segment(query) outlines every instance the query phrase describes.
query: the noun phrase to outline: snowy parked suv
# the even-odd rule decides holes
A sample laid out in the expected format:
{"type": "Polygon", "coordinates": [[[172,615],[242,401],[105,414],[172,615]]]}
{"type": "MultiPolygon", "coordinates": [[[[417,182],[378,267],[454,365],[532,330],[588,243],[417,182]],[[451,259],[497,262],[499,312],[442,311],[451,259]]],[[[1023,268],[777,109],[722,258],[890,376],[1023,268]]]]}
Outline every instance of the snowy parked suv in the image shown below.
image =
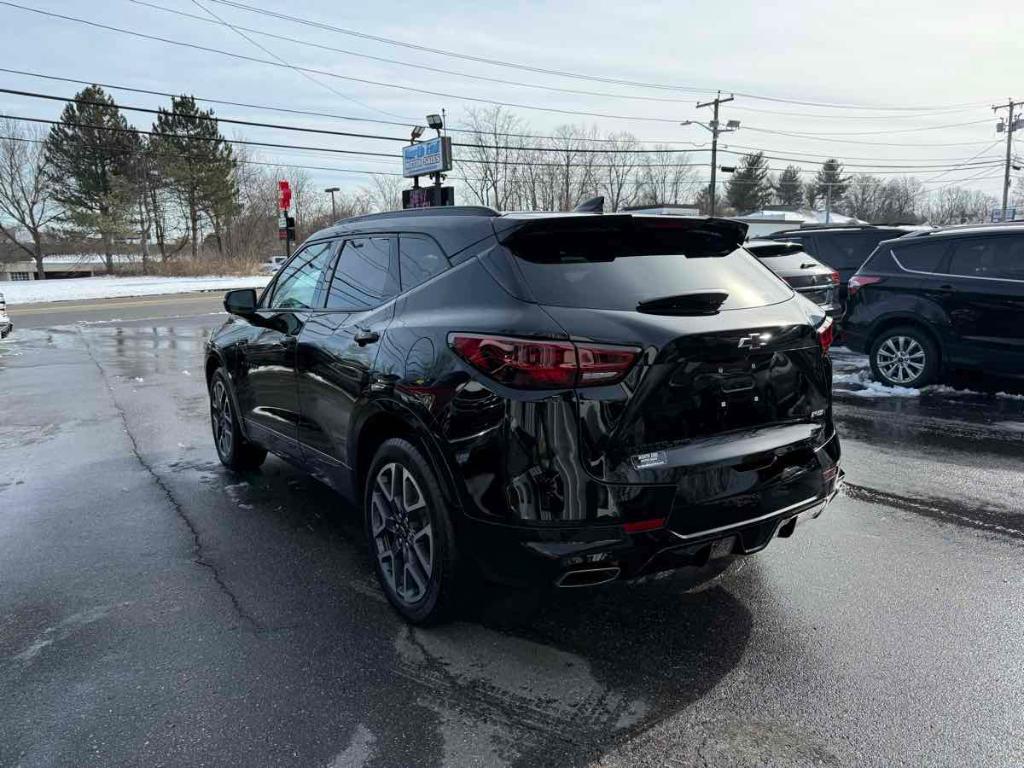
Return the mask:
{"type": "Polygon", "coordinates": [[[13,324],[7,314],[6,307],[6,302],[3,293],[0,293],[0,339],[5,338],[13,329],[13,324]]]}

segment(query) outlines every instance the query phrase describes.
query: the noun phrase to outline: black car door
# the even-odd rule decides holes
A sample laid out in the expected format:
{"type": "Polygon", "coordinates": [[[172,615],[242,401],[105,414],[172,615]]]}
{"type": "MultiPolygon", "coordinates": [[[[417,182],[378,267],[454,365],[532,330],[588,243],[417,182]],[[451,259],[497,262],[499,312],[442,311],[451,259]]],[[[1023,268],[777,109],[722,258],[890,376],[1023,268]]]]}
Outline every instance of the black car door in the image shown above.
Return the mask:
{"type": "Polygon", "coordinates": [[[351,236],[342,242],[331,278],[326,284],[323,307],[312,313],[298,336],[298,375],[301,416],[299,436],[303,446],[304,460],[311,472],[343,492],[351,491],[346,485],[352,460],[348,438],[352,416],[361,401],[382,386],[374,377],[374,362],[382,345],[386,343],[385,332],[393,317],[399,283],[395,236],[391,235],[351,236]]]}
{"type": "Polygon", "coordinates": [[[964,364],[1004,375],[1024,375],[1024,241],[1024,236],[1006,234],[957,239],[953,245],[949,263],[949,288],[944,300],[954,333],[960,338],[964,364]]]}
{"type": "Polygon", "coordinates": [[[297,252],[262,298],[253,323],[255,330],[240,350],[239,361],[242,372],[235,383],[240,412],[253,439],[276,453],[299,456],[297,427],[299,412],[296,374],[295,370],[297,337],[307,319],[309,310],[316,305],[321,294],[323,275],[331,260],[333,245],[329,241],[311,244],[297,252]]]}

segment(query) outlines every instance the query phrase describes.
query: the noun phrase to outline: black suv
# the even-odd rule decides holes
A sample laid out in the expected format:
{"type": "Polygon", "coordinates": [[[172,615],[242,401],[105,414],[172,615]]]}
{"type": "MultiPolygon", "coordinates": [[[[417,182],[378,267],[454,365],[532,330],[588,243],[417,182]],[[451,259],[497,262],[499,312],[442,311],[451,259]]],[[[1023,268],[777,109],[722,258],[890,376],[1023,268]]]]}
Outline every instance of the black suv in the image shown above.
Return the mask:
{"type": "Polygon", "coordinates": [[[381,214],[346,220],[309,238],[258,298],[252,289],[228,292],[224,306],[233,316],[209,341],[206,366],[215,444],[222,463],[233,469],[255,469],[270,450],[312,473],[361,507],[376,571],[389,601],[410,622],[430,622],[446,616],[461,588],[478,580],[579,587],[761,550],[773,537],[791,534],[798,520],[817,517],[837,491],[840,451],[831,408],[831,320],[742,249],[746,226],[725,220],[590,214],[500,214],[487,208],[466,207],[381,214]]]}
{"type": "Polygon", "coordinates": [[[942,373],[964,368],[998,376],[1024,377],[1024,225],[974,225],[917,233],[881,243],[849,283],[849,308],[844,326],[844,342],[853,350],[868,353],[875,377],[886,384],[917,388],[934,382],[942,373]]]}
{"type": "Polygon", "coordinates": [[[754,239],[745,243],[745,248],[804,297],[821,306],[828,316],[834,318],[841,318],[842,310],[839,298],[839,273],[810,256],[799,243],[786,241],[754,239]]]}
{"type": "Polygon", "coordinates": [[[765,236],[769,239],[800,243],[809,254],[838,272],[839,276],[839,303],[845,306],[847,298],[849,280],[881,241],[899,237],[922,228],[911,226],[896,225],[888,226],[860,225],[845,225],[839,226],[817,225],[797,229],[778,231],[765,236]]]}

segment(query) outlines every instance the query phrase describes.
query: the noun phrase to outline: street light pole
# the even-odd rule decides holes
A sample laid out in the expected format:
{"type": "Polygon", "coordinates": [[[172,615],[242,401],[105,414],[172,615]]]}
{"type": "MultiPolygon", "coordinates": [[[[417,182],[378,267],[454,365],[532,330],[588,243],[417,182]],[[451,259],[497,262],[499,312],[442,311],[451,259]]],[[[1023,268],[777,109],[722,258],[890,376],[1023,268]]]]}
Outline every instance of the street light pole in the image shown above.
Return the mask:
{"type": "Polygon", "coordinates": [[[335,193],[341,190],[337,187],[332,187],[324,190],[331,195],[332,213],[332,218],[336,219],[337,218],[335,198],[335,193]]]}
{"type": "Polygon", "coordinates": [[[720,127],[719,118],[719,108],[721,104],[735,100],[733,95],[722,99],[720,90],[714,100],[697,104],[697,108],[713,107],[713,119],[709,124],[701,123],[697,121],[686,121],[681,125],[687,125],[693,123],[700,125],[711,132],[712,136],[711,167],[711,178],[709,188],[709,198],[710,216],[714,217],[716,210],[717,153],[718,136],[722,133],[732,132],[739,127],[739,121],[730,121],[725,128],[720,127]]]}

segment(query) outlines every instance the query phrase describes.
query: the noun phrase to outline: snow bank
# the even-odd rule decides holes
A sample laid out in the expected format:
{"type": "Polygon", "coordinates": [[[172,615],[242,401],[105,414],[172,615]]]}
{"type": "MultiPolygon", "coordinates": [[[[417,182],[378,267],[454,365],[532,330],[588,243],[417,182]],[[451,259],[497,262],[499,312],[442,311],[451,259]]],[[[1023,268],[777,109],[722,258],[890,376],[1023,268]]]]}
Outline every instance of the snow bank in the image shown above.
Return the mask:
{"type": "Polygon", "coordinates": [[[105,277],[98,277],[26,281],[0,282],[0,293],[4,293],[8,306],[37,302],[51,302],[184,293],[196,291],[224,291],[236,288],[261,288],[269,282],[271,276],[225,277],[105,277]]]}

